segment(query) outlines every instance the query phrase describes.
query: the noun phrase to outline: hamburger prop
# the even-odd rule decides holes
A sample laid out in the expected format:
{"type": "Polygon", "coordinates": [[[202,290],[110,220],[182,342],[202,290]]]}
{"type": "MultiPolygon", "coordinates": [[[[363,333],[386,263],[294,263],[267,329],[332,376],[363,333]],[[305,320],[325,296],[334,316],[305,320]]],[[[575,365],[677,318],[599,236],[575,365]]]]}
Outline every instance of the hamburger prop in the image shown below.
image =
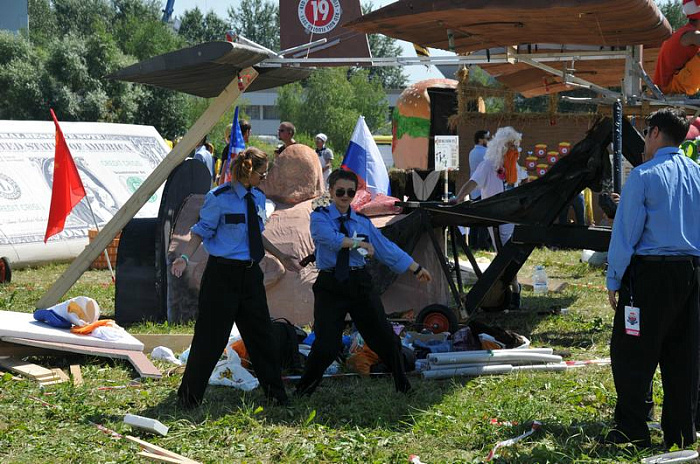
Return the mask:
{"type": "Polygon", "coordinates": [[[428,93],[428,88],[447,88],[456,89],[458,81],[450,79],[428,79],[414,84],[406,88],[399,97],[392,115],[392,151],[394,166],[399,169],[412,169],[427,170],[430,132],[430,99],[428,93]]]}

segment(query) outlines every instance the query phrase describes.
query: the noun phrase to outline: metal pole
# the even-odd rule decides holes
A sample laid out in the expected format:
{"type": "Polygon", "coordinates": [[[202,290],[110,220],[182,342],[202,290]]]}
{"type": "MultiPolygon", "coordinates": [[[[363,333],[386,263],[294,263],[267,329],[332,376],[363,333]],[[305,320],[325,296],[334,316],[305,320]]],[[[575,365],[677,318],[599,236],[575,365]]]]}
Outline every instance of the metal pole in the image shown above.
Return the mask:
{"type": "MultiPolygon", "coordinates": [[[[105,256],[108,268],[111,274],[113,283],[117,282],[116,281],[115,274],[112,268],[109,256],[106,247],[104,250],[104,256],[105,256]]],[[[99,234],[100,230],[96,217],[92,208],[89,200],[86,195],[85,202],[87,203],[93,219],[94,224],[99,234]]]]}
{"type": "Polygon", "coordinates": [[[613,106],[613,191],[616,193],[620,193],[622,184],[622,106],[620,100],[617,100],[613,106]]]}

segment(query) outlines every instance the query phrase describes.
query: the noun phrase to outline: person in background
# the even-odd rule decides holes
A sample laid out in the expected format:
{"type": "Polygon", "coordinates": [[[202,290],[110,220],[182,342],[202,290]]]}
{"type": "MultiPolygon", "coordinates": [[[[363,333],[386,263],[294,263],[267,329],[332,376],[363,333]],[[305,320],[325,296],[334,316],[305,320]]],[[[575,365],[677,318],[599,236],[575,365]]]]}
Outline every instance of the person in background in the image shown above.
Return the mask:
{"type": "Polygon", "coordinates": [[[179,278],[187,268],[190,258],[202,242],[209,256],[201,284],[199,298],[199,310],[189,357],[178,393],[178,404],[184,408],[194,408],[201,404],[211,374],[227,343],[233,324],[236,323],[249,354],[256,374],[266,396],[277,403],[286,404],[288,400],[281,378],[281,370],[268,309],[262,271],[259,264],[266,250],[279,259],[288,271],[297,272],[301,269],[297,259],[280,251],[261,234],[266,220],[265,195],[257,187],[267,174],[268,163],[266,154],[259,149],[250,147],[235,158],[232,169],[232,181],[207,192],[197,223],[191,229],[191,238],[183,254],[172,263],[171,273],[179,278]]]}
{"type": "Polygon", "coordinates": [[[333,152],[328,148],[325,145],[327,141],[327,136],[322,133],[318,133],[315,137],[316,152],[319,158],[320,165],[321,165],[324,182],[324,186],[328,187],[328,179],[330,175],[332,166],[333,152]]]}
{"type": "Polygon", "coordinates": [[[329,177],[331,204],[327,207],[319,207],[312,211],[310,229],[315,246],[316,263],[319,273],[313,288],[314,294],[314,326],[316,337],[307,360],[304,373],[296,389],[296,395],[311,395],[321,381],[325,371],[337,356],[342,345],[342,335],[348,313],[370,349],[375,352],[392,371],[396,391],[407,392],[411,387],[406,375],[400,340],[389,323],[379,295],[373,291],[371,277],[365,268],[365,256],[374,257],[398,274],[411,270],[419,282],[429,282],[432,278],[430,273],[381,233],[367,217],[353,211],[350,206],[357,190],[358,178],[353,172],[337,169],[329,177]]]}
{"type": "Polygon", "coordinates": [[[608,254],[607,284],[609,304],[615,312],[610,350],[612,370],[617,396],[615,411],[616,426],[600,440],[604,443],[631,443],[645,447],[651,446],[650,435],[646,422],[649,409],[646,402],[656,367],[660,364],[664,395],[661,425],[666,446],[688,447],[695,442],[698,419],[696,412],[699,382],[700,276],[700,215],[696,213],[700,198],[700,166],[684,155],[679,146],[687,134],[689,123],[684,111],[667,108],[652,113],[646,120],[644,162],[632,170],[624,185],[616,211],[608,254]]]}
{"type": "MultiPolygon", "coordinates": [[[[470,178],[484,159],[488,142],[491,138],[491,133],[487,130],[479,130],[474,135],[474,146],[469,155],[469,160],[470,178]]],[[[488,230],[484,227],[469,227],[469,244],[473,250],[486,250],[490,249],[488,230]]],[[[481,190],[477,186],[470,194],[471,201],[477,201],[481,199],[481,190]]]]}
{"type": "Polygon", "coordinates": [[[683,11],[688,18],[688,23],[673,33],[671,37],[662,43],[658,56],[653,81],[664,93],[694,95],[700,90],[700,58],[697,54],[700,50],[700,3],[696,0],[683,0],[683,11]]]}
{"type": "MultiPolygon", "coordinates": [[[[225,145],[217,162],[217,171],[216,183],[220,185],[231,180],[230,175],[230,161],[229,156],[231,133],[233,126],[234,125],[230,124],[226,127],[224,137],[225,145]]],[[[240,119],[239,124],[244,144],[248,145],[250,136],[252,131],[252,127],[248,120],[240,119]]]]}
{"type": "Polygon", "coordinates": [[[573,208],[574,212],[575,222],[576,225],[582,226],[586,225],[585,218],[585,201],[584,197],[583,192],[580,192],[574,199],[563,208],[559,215],[558,222],[560,224],[565,225],[569,223],[568,218],[569,209],[573,208]]]}
{"type": "Polygon", "coordinates": [[[213,181],[214,178],[214,162],[212,152],[207,148],[212,146],[208,143],[206,137],[197,145],[193,158],[203,162],[209,171],[213,181]]]}
{"type": "Polygon", "coordinates": [[[294,125],[290,122],[284,122],[281,123],[278,129],[278,138],[282,143],[275,151],[276,154],[280,154],[284,149],[293,144],[297,143],[294,137],[296,130],[294,125]]]}
{"type": "MultiPolygon", "coordinates": [[[[466,196],[471,194],[477,187],[481,187],[481,198],[486,199],[505,191],[504,183],[516,183],[518,178],[517,162],[519,155],[518,148],[523,136],[511,127],[503,127],[498,129],[492,140],[488,143],[484,160],[478,166],[468,182],[462,187],[457,195],[457,201],[462,201],[466,196]]],[[[510,239],[514,229],[514,224],[502,224],[498,226],[489,228],[489,233],[497,251],[501,251],[503,247],[510,239]]],[[[520,287],[516,275],[511,283],[511,300],[509,305],[510,309],[520,309],[520,287]]]]}
{"type": "MultiPolygon", "coordinates": [[[[249,144],[249,139],[251,135],[252,131],[252,126],[249,121],[245,119],[241,119],[239,122],[239,126],[242,134],[244,143],[247,145],[249,144]]],[[[230,131],[229,129],[229,133],[230,135],[230,131]]]]}

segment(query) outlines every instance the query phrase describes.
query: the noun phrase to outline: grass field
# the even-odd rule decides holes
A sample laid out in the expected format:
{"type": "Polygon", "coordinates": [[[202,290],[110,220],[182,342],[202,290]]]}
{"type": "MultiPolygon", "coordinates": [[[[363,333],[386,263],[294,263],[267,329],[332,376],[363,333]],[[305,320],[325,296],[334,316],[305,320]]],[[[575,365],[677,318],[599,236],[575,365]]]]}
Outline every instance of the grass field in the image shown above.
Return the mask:
{"type": "MultiPolygon", "coordinates": [[[[44,367],[67,367],[72,363],[81,363],[85,385],[79,388],[66,383],[40,389],[35,383],[0,373],[0,463],[87,463],[142,462],[136,445],[102,434],[92,423],[143,438],[152,443],[203,462],[220,463],[406,463],[412,453],[426,463],[482,462],[496,442],[519,435],[530,428],[533,419],[543,424],[539,431],[515,445],[499,449],[498,463],[589,463],[638,462],[641,457],[661,452],[661,432],[652,431],[652,440],[657,449],[641,451],[622,446],[600,446],[594,439],[609,426],[616,397],[609,366],[587,367],[560,373],[523,373],[501,376],[432,381],[413,378],[414,391],[407,396],[394,393],[391,378],[326,380],[313,397],[293,401],[290,407],[267,406],[260,391],[245,393],[222,387],[210,387],[203,407],[191,413],[175,408],[175,394],[181,375],[175,374],[156,381],[144,380],[138,387],[100,391],[97,387],[126,385],[135,375],[126,363],[79,357],[31,358],[44,367]],[[167,437],[157,437],[133,430],[121,422],[126,412],[156,418],[170,427],[167,437]],[[514,425],[491,425],[492,418],[514,425]]],[[[539,298],[525,291],[522,311],[496,314],[479,314],[479,320],[513,330],[530,338],[534,346],[551,347],[568,359],[585,360],[607,356],[613,314],[606,301],[603,272],[579,263],[580,252],[535,250],[522,272],[529,276],[535,264],[545,264],[549,276],[571,283],[562,293],[539,298]],[[570,309],[565,315],[537,314],[555,305],[570,309]]],[[[32,311],[36,301],[67,266],[55,265],[15,271],[12,283],[0,286],[0,310],[32,311]]],[[[97,299],[107,316],[113,313],[114,289],[107,271],[88,271],[73,288],[68,296],[88,295],[97,299]]],[[[145,324],[128,328],[133,333],[191,333],[192,325],[145,324]]],[[[661,402],[661,386],[657,375],[655,392],[657,405],[661,402]]]]}

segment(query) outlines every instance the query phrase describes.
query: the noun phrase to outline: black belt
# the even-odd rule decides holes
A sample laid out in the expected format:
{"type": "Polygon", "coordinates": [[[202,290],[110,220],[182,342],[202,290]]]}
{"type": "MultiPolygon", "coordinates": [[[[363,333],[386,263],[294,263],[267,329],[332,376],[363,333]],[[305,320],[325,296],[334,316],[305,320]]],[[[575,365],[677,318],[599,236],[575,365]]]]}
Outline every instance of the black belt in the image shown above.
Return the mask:
{"type": "Polygon", "coordinates": [[[239,260],[231,259],[220,257],[214,257],[217,263],[231,266],[236,267],[240,267],[251,268],[255,264],[255,260],[239,260]]]}
{"type": "MultiPolygon", "coordinates": [[[[365,266],[351,266],[350,269],[351,273],[353,271],[357,271],[364,270],[365,268],[365,266]]],[[[335,273],[335,267],[331,268],[325,269],[321,269],[320,272],[335,273]]]]}
{"type": "Polygon", "coordinates": [[[632,259],[639,262],[689,262],[697,265],[700,264],[700,257],[688,255],[634,255],[632,259]]]}

